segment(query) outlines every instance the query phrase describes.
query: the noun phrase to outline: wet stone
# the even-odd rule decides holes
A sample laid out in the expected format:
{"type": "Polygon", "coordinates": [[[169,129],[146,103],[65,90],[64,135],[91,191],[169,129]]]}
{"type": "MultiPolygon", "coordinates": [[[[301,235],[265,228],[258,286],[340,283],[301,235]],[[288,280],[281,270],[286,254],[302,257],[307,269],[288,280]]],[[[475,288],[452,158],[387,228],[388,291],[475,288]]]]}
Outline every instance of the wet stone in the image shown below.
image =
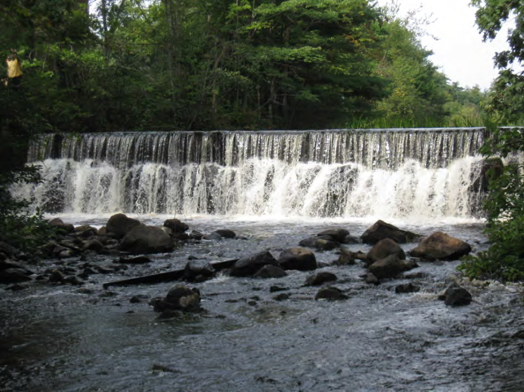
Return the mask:
{"type": "Polygon", "coordinates": [[[328,300],[344,300],[349,298],[348,296],[344,294],[341,290],[335,287],[322,287],[317,293],[315,297],[315,300],[323,299],[328,300]]]}
{"type": "Polygon", "coordinates": [[[304,285],[307,286],[318,286],[323,284],[327,282],[332,282],[337,280],[337,276],[334,274],[330,272],[319,272],[319,273],[309,276],[306,280],[304,285]]]}
{"type": "Polygon", "coordinates": [[[439,297],[439,299],[443,299],[446,305],[454,307],[457,306],[462,306],[469,305],[472,301],[472,297],[471,293],[464,288],[456,284],[453,284],[448,287],[443,296],[439,297]]]}
{"type": "Polygon", "coordinates": [[[397,294],[404,293],[411,293],[420,291],[420,287],[416,286],[411,283],[405,283],[407,284],[402,284],[398,285],[395,287],[395,291],[397,294]]]}

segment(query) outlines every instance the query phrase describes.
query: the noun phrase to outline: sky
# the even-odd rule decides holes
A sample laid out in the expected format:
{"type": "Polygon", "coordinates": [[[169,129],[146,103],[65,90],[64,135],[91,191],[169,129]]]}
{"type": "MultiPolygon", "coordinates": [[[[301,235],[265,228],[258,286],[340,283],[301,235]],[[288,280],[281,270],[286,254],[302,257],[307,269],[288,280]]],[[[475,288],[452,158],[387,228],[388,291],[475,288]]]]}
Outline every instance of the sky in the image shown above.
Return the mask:
{"type": "MultiPolygon", "coordinates": [[[[500,32],[495,40],[484,43],[475,23],[475,8],[469,6],[470,0],[395,0],[400,8],[400,17],[405,16],[410,11],[417,10],[418,17],[429,17],[431,23],[423,29],[429,33],[421,38],[421,43],[425,48],[434,52],[430,59],[452,82],[457,82],[463,87],[472,87],[477,85],[482,89],[488,89],[498,73],[493,64],[493,57],[496,52],[507,49],[507,29],[500,32]]],[[[379,5],[390,5],[393,0],[378,0],[379,5]]]]}

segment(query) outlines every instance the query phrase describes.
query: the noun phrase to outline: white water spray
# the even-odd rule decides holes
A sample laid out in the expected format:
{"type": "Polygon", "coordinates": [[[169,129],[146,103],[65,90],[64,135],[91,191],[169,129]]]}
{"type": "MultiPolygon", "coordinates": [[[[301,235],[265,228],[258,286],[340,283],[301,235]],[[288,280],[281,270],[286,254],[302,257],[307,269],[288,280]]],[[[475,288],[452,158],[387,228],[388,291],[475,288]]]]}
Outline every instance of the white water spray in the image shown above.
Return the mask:
{"type": "Polygon", "coordinates": [[[18,196],[32,199],[36,205],[55,213],[109,214],[118,211],[139,214],[171,214],[188,216],[197,214],[238,215],[265,217],[332,217],[349,218],[372,217],[418,220],[456,218],[470,218],[478,214],[482,193],[473,186],[481,174],[481,158],[475,153],[482,141],[482,131],[473,130],[398,131],[367,131],[253,133],[243,132],[118,134],[84,135],[80,138],[57,139],[56,135],[45,138],[31,149],[30,161],[42,156],[49,157],[40,163],[45,182],[33,188],[20,188],[13,190],[18,196]]]}

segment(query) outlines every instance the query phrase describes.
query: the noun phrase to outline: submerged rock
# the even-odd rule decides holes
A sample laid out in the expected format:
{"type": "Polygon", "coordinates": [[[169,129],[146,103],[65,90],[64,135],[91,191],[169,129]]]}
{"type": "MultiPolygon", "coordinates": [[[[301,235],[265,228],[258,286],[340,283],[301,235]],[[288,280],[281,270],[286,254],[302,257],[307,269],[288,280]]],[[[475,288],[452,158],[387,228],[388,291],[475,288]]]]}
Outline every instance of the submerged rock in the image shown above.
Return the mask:
{"type": "Polygon", "coordinates": [[[258,278],[279,278],[287,276],[287,274],[284,269],[278,266],[272,265],[265,265],[256,272],[253,276],[253,277],[258,278]]]}
{"type": "Polygon", "coordinates": [[[317,293],[315,297],[315,300],[323,299],[330,300],[344,300],[349,298],[348,296],[344,294],[341,290],[335,287],[329,286],[331,287],[324,287],[320,289],[317,293]]]}
{"type": "Polygon", "coordinates": [[[398,294],[405,293],[411,293],[420,291],[420,287],[417,286],[410,282],[410,283],[401,284],[396,286],[395,288],[395,292],[398,294]]]}
{"type": "Polygon", "coordinates": [[[307,278],[305,282],[305,286],[318,286],[328,282],[336,281],[338,277],[334,274],[330,272],[319,272],[319,273],[312,275],[307,278]]]}
{"type": "Polygon", "coordinates": [[[184,285],[179,284],[172,287],[163,299],[156,298],[151,301],[155,311],[160,312],[181,311],[190,312],[202,310],[200,304],[201,300],[200,291],[195,288],[190,288],[184,285]]]}
{"type": "Polygon", "coordinates": [[[191,260],[186,265],[184,269],[184,277],[187,281],[192,282],[202,282],[209,279],[213,278],[215,276],[216,272],[215,268],[209,262],[205,261],[191,260]]]}
{"type": "Polygon", "coordinates": [[[234,231],[227,229],[220,229],[213,232],[219,234],[222,238],[231,239],[232,239],[236,238],[236,234],[234,231]]]}

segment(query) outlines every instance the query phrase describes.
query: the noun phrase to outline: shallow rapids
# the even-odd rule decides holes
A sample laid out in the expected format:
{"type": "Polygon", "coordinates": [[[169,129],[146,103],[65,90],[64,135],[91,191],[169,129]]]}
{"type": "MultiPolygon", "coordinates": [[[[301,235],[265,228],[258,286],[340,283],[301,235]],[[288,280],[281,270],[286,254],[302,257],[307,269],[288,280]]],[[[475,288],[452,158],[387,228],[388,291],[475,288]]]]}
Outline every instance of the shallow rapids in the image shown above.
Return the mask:
{"type": "MultiPolygon", "coordinates": [[[[174,253],[154,256],[152,265],[133,266],[119,274],[94,275],[82,286],[35,284],[21,291],[0,290],[0,391],[9,391],[312,391],[521,391],[524,380],[524,316],[520,286],[464,284],[474,295],[474,302],[467,307],[449,308],[436,297],[457,275],[457,262],[419,263],[420,267],[395,280],[386,281],[378,286],[365,284],[360,277],[365,271],[361,265],[333,266],[336,252],[315,252],[318,261],[325,266],[320,270],[334,272],[339,279],[333,284],[349,296],[348,300],[337,302],[314,301],[318,288],[302,286],[309,272],[290,271],[287,277],[268,280],[220,276],[210,281],[193,285],[201,290],[204,312],[161,321],[147,303],[151,297],[164,296],[174,283],[102,288],[104,282],[184,267],[190,256],[211,262],[236,258],[251,253],[268,249],[276,256],[284,249],[297,245],[300,240],[330,227],[343,227],[358,237],[373,221],[229,219],[203,216],[183,219],[193,229],[207,233],[219,228],[229,228],[245,238],[187,245],[174,253]],[[409,282],[421,287],[419,293],[395,294],[395,285],[409,282]],[[288,299],[277,301],[276,296],[282,293],[290,294],[288,299]],[[140,296],[140,303],[130,303],[132,296],[140,296]]],[[[469,242],[476,251],[483,249],[482,221],[443,221],[428,225],[391,222],[402,228],[426,235],[441,230],[469,242]]],[[[70,222],[102,225],[103,219],[91,216],[68,216],[70,222]]],[[[140,216],[141,220],[155,225],[164,217],[140,216]]],[[[368,251],[368,245],[347,245],[350,250],[368,251]]],[[[95,263],[110,265],[113,259],[101,257],[95,263]]],[[[52,267],[55,262],[48,261],[37,269],[52,267]]],[[[80,262],[65,259],[64,264],[80,262]]],[[[406,251],[415,244],[405,244],[406,251]]]]}

